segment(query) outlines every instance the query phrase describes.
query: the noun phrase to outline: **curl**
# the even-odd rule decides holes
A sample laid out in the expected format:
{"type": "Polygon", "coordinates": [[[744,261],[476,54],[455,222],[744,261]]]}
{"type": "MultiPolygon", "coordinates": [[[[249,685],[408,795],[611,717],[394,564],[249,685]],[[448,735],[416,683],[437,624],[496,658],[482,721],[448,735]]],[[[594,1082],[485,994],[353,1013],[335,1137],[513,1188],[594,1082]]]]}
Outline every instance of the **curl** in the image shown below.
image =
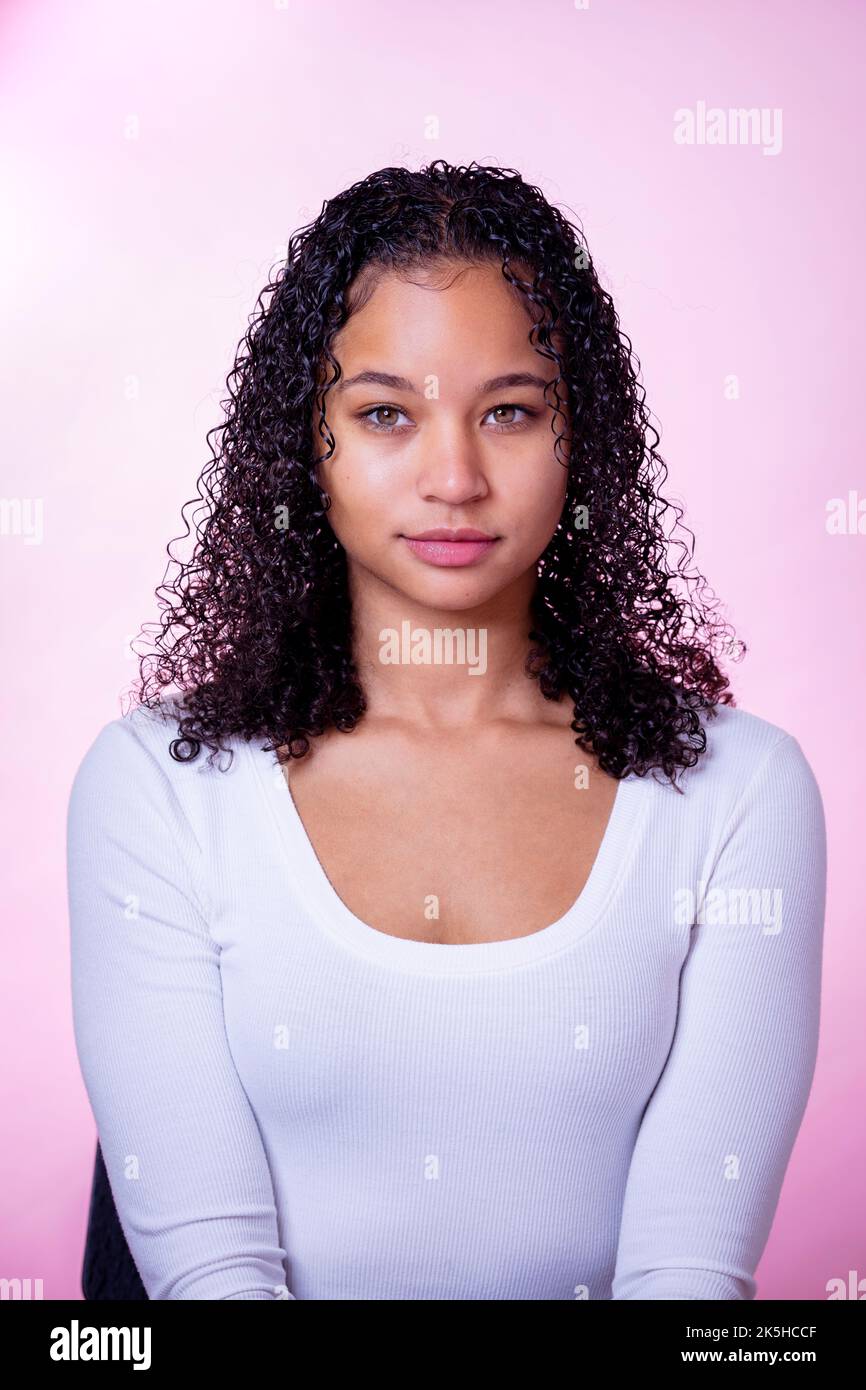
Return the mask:
{"type": "Polygon", "coordinates": [[[704,719],[735,699],[717,659],[723,653],[737,660],[746,648],[716,614],[717,600],[693,567],[694,535],[681,525],[683,511],[660,493],[667,474],[639,381],[640,364],[595,271],[581,232],[515,170],[476,164],[455,167],[440,158],[417,172],[398,167],[382,168],[325,203],[319,217],[290,237],[286,257],[260,294],[228,379],[224,422],[206,435],[211,456],[196,484],[197,496],[181,508],[187,534],[169,542],[166,575],[155,592],[162,608],[152,651],[142,655],[136,697],[144,705],[164,704],[167,686],[179,692],[178,735],[171,756],[188,762],[207,746],[212,761],[230,737],[263,737],[282,760],[306,757],[325,730],[351,731],[367,708],[353,657],[346,555],[327,522],[328,499],[316,482],[317,463],[335,449],[326,414],[327,396],[341,372],[330,345],[384,270],[408,271],[432,263],[495,263],[532,318],[528,341],[556,367],[549,390],[556,455],[569,472],[565,502],[555,533],[539,561],[525,669],[547,699],[573,702],[575,739],[612,776],[661,774],[677,786],[677,772],[694,765],[706,747],[704,719]],[[192,557],[183,562],[171,546],[195,533],[192,557]],[[189,523],[185,512],[198,501],[205,504],[189,523]],[[571,418],[570,437],[563,433],[566,400],[571,418]]]}

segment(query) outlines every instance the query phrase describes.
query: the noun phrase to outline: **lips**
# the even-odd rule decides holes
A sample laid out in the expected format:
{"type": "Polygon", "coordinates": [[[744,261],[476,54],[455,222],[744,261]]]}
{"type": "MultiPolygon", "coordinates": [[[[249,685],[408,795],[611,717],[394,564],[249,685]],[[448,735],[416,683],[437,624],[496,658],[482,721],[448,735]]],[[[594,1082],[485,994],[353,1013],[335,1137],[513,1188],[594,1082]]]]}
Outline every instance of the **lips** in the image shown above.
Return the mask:
{"type": "Polygon", "coordinates": [[[463,567],[475,564],[494,549],[500,538],[472,528],[435,528],[415,536],[402,536],[410,551],[422,562],[437,567],[463,567]]]}
{"type": "Polygon", "coordinates": [[[497,537],[473,528],[434,528],[405,538],[409,540],[459,542],[482,541],[493,541],[497,537]]]}

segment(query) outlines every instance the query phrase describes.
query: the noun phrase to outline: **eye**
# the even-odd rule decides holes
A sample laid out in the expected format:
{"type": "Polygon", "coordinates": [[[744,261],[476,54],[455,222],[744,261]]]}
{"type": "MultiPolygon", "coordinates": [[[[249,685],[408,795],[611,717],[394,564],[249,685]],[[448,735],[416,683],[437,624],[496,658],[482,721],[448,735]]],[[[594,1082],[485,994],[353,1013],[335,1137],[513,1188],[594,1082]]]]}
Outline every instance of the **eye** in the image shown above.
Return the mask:
{"type": "Polygon", "coordinates": [[[503,403],[491,409],[487,415],[491,415],[501,412],[521,412],[524,418],[515,420],[504,421],[500,420],[494,422],[494,427],[499,431],[524,429],[531,419],[535,417],[537,412],[526,407],[508,403],[503,403]]]}
{"type": "Polygon", "coordinates": [[[362,413],[358,418],[365,422],[365,427],[382,432],[396,433],[393,421],[383,423],[372,418],[382,412],[390,413],[391,417],[405,414],[396,407],[388,405],[378,405],[362,413]]]}
{"type": "MultiPolygon", "coordinates": [[[[378,432],[402,433],[408,426],[396,424],[396,417],[405,416],[405,412],[392,405],[381,404],[360,413],[358,419],[362,421],[365,427],[378,432]],[[390,415],[391,419],[383,421],[375,418],[383,414],[390,415]]],[[[502,413],[518,413],[523,418],[507,420],[497,420],[493,422],[494,430],[498,432],[514,431],[525,429],[531,420],[536,417],[538,412],[527,407],[511,403],[503,403],[486,412],[487,416],[502,413]]]]}

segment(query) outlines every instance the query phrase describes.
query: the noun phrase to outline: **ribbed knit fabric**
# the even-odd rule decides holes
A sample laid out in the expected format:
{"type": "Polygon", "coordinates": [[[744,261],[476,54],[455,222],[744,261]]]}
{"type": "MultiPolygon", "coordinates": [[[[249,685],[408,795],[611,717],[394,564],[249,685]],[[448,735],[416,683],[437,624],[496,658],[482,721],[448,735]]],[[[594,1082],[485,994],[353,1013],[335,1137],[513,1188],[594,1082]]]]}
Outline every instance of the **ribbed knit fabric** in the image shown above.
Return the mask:
{"type": "MultiPolygon", "coordinates": [[[[158,712],[140,708],[103,726],[78,767],[68,809],[68,867],[75,1041],[121,1223],[150,1299],[749,1299],[812,1080],[817,1044],[826,868],[824,809],[813,773],[796,739],[755,715],[723,706],[706,725],[709,749],[677,791],[651,776],[621,781],[601,848],[584,891],[566,915],[541,931],[506,941],[452,946],[388,936],[355,917],[328,882],[276,761],[259,740],[234,740],[231,768],[174,762],[167,749],[178,728],[158,712]]],[[[568,845],[552,825],[551,854],[568,854],[568,845]]]]}

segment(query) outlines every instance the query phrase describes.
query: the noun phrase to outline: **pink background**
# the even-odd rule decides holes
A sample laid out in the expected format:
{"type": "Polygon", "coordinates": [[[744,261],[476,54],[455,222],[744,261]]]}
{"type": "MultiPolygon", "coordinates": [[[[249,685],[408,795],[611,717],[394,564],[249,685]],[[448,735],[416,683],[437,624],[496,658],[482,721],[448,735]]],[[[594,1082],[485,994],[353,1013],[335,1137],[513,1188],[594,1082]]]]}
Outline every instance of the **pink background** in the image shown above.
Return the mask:
{"type": "Polygon", "coordinates": [[[863,1072],[863,863],[865,534],[828,535],[824,519],[829,498],[866,495],[863,455],[863,59],[866,8],[855,0],[793,5],[787,0],[592,0],[585,11],[568,0],[447,0],[434,6],[397,0],[163,0],[159,3],[7,3],[0,12],[4,310],[4,497],[43,500],[42,541],[0,535],[5,639],[3,813],[5,937],[0,1276],[44,1279],[45,1298],[77,1297],[96,1132],[74,1052],[70,1009],[64,836],[69,784],[86,746],[111,717],[137,671],[126,643],[157,611],[152,592],[164,574],[166,541],[182,532],[180,505],[193,494],[234,352],[260,289],[292,230],[318,213],[323,200],[380,166],[445,159],[510,164],[578,218],[637,353],[670,474],[667,493],[687,503],[685,521],[697,536],[696,561],[751,651],[731,672],[739,704],[796,735],[823,790],[829,834],[829,884],[821,1042],[815,1085],[758,1277],[760,1298],[823,1299],[828,1278],[866,1277],[863,1072]],[[698,106],[782,108],[782,151],[766,156],[758,145],[677,145],[674,110],[698,106]],[[739,399],[725,397],[728,375],[739,378],[739,399]]]}

